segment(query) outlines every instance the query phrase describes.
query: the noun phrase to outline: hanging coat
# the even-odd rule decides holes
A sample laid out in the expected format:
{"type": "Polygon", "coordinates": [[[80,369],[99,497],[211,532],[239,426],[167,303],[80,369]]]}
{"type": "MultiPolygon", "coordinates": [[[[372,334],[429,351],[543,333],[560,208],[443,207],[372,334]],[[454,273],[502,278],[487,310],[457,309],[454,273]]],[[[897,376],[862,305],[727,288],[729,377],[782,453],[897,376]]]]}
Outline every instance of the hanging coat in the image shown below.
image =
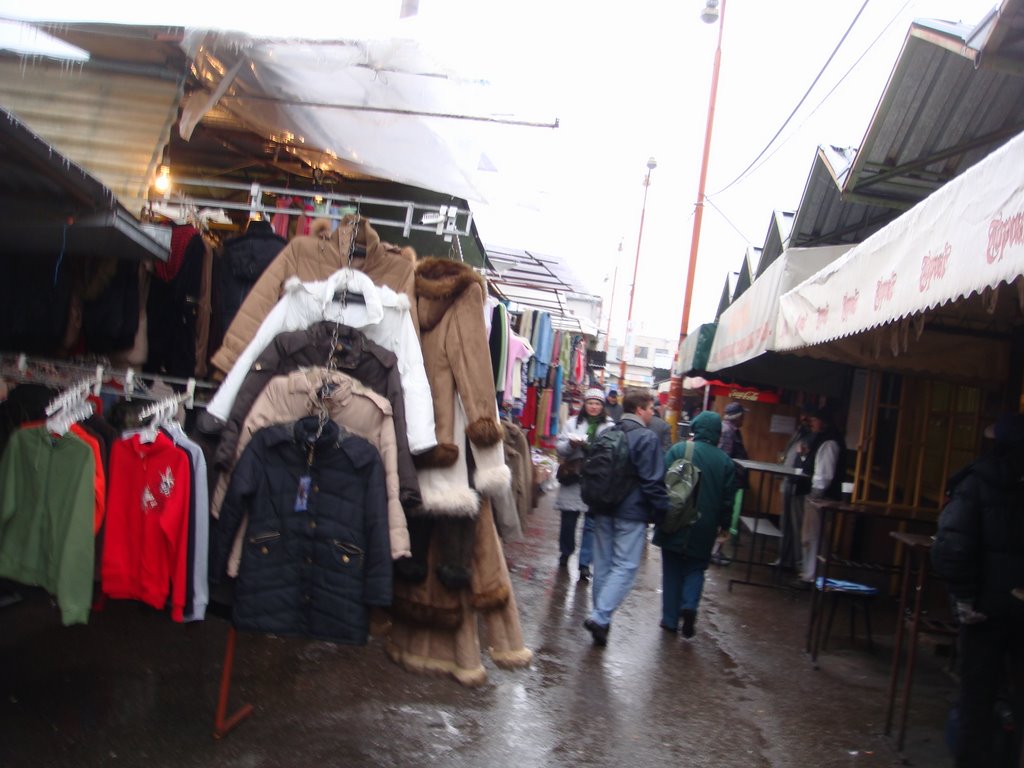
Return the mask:
{"type": "Polygon", "coordinates": [[[419,342],[411,317],[407,298],[386,287],[376,287],[366,274],[352,269],[340,269],[321,282],[302,283],[295,279],[287,280],[285,294],[266,317],[207,407],[207,412],[225,422],[230,416],[235,397],[250,367],[278,333],[282,331],[304,329],[316,322],[327,320],[358,328],[369,338],[397,355],[406,409],[409,448],[414,453],[430,450],[436,443],[431,395],[419,342]],[[350,302],[343,305],[334,298],[342,290],[362,296],[362,303],[350,302]]]}
{"type": "Polygon", "coordinates": [[[364,273],[375,285],[384,286],[408,297],[414,326],[416,326],[414,280],[415,252],[410,248],[399,248],[381,242],[379,236],[363,218],[345,217],[336,231],[332,233],[328,222],[318,222],[311,236],[297,236],[280,252],[249,292],[225,334],[222,346],[211,360],[212,364],[225,374],[229,372],[281,295],[289,278],[296,277],[302,282],[323,280],[344,267],[352,267],[364,273]],[[356,242],[365,244],[365,258],[350,259],[350,243],[355,229],[356,242]]]}
{"type": "Polygon", "coordinates": [[[468,265],[444,259],[427,258],[417,264],[416,284],[424,365],[428,375],[433,402],[437,447],[416,457],[424,509],[432,515],[476,516],[479,500],[474,490],[484,494],[497,494],[510,485],[510,473],[504,462],[501,428],[497,418],[496,396],[483,317],[484,291],[483,279],[468,265]],[[475,468],[471,488],[466,473],[465,437],[473,451],[475,468]],[[455,428],[462,416],[456,408],[464,408],[465,428],[455,428]]]}
{"type": "Polygon", "coordinates": [[[329,420],[316,438],[316,416],[289,425],[270,427],[256,434],[235,470],[211,549],[211,578],[217,580],[223,574],[234,533],[246,512],[250,519],[234,603],[234,623],[238,629],[324,639],[347,644],[365,644],[369,633],[369,607],[390,605],[392,590],[392,568],[387,528],[386,497],[383,468],[376,450],[364,439],[343,433],[329,420]]]}

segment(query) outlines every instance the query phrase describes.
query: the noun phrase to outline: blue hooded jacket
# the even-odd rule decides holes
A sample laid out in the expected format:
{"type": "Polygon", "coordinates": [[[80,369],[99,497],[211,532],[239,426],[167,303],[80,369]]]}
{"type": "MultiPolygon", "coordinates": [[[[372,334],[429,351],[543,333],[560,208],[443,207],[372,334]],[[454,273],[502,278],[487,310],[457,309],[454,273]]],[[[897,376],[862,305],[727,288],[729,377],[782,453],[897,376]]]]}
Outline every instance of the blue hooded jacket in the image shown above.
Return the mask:
{"type": "Polygon", "coordinates": [[[656,434],[645,427],[637,416],[625,415],[620,423],[620,427],[626,433],[632,462],[636,473],[633,487],[616,509],[615,517],[626,520],[631,520],[649,523],[661,520],[668,507],[668,496],[664,480],[665,471],[660,444],[656,434]]]}

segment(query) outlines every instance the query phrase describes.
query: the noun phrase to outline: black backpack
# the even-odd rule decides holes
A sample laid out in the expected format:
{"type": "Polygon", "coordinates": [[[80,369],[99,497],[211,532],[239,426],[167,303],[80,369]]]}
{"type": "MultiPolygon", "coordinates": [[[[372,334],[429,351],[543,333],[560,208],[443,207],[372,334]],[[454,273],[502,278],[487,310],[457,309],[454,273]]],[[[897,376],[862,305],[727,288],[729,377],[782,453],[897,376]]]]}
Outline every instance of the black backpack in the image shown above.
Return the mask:
{"type": "Polygon", "coordinates": [[[635,469],[632,462],[627,435],[620,425],[603,432],[588,448],[580,479],[582,500],[597,514],[614,514],[618,506],[635,486],[635,469]]]}

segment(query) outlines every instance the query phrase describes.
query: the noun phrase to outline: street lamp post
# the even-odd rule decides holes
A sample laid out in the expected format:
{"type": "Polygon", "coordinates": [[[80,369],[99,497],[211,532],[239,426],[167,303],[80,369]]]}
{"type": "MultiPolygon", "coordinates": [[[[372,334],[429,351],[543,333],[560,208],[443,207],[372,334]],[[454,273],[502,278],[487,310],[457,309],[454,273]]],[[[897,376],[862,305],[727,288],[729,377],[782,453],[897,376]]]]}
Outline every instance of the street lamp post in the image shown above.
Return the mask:
{"type": "Polygon", "coordinates": [[[611,295],[609,300],[604,349],[606,357],[605,365],[602,369],[601,384],[604,384],[607,371],[607,357],[610,347],[610,334],[617,281],[617,275],[622,253],[622,243],[620,239],[615,266],[613,271],[611,295]]]}
{"type": "Polygon", "coordinates": [[[629,342],[632,338],[632,314],[642,238],[648,190],[649,189],[651,172],[658,164],[653,156],[647,160],[647,171],[644,181],[644,193],[633,273],[633,277],[630,289],[630,295],[627,314],[626,331],[620,356],[619,388],[625,390],[626,356],[626,352],[629,342]]]}
{"type": "MultiPolygon", "coordinates": [[[[686,280],[678,346],[681,346],[687,335],[699,241],[705,198],[705,186],[708,166],[721,59],[725,14],[726,0],[708,0],[700,16],[707,23],[719,22],[717,45],[714,60],[702,159],[686,280]]],[[[669,398],[669,421],[671,425],[674,439],[676,438],[676,426],[681,408],[682,392],[682,383],[681,376],[674,373],[671,380],[669,398]]]]}

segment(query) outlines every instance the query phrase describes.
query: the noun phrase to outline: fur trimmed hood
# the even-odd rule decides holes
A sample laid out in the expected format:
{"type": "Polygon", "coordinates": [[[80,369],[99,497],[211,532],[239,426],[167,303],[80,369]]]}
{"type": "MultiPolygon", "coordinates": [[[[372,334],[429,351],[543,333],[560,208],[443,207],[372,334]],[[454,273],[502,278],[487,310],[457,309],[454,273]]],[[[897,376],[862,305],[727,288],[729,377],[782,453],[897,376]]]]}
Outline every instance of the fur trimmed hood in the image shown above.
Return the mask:
{"type": "Polygon", "coordinates": [[[450,306],[472,285],[478,285],[486,297],[486,285],[483,277],[466,264],[446,259],[428,256],[417,263],[415,271],[415,282],[421,331],[429,331],[439,323],[450,306]]]}

